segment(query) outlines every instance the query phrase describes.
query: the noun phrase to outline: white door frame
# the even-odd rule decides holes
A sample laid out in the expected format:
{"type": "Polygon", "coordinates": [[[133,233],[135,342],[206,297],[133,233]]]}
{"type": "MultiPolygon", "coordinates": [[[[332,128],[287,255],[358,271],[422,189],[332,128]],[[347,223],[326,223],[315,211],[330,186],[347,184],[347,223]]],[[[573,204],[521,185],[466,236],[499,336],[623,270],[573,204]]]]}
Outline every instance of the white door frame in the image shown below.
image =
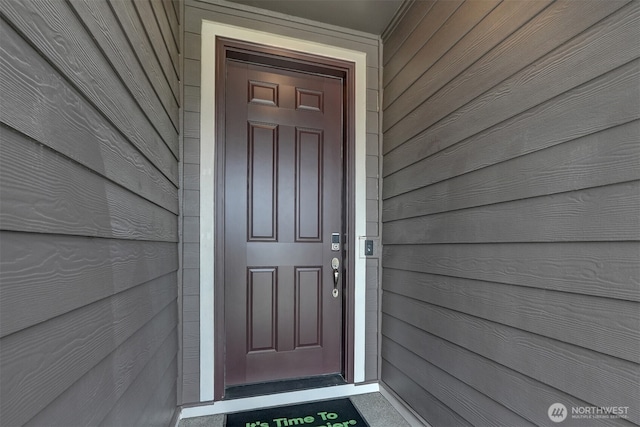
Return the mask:
{"type": "Polygon", "coordinates": [[[203,20],[202,24],[201,63],[200,157],[200,402],[214,400],[214,332],[214,285],[215,175],[215,72],[215,43],[217,37],[224,37],[323,56],[355,63],[355,223],[353,241],[358,243],[357,253],[355,257],[355,305],[352,309],[354,313],[354,383],[365,381],[365,342],[366,260],[363,254],[363,243],[366,232],[366,53],[279,35],[203,20]]]}

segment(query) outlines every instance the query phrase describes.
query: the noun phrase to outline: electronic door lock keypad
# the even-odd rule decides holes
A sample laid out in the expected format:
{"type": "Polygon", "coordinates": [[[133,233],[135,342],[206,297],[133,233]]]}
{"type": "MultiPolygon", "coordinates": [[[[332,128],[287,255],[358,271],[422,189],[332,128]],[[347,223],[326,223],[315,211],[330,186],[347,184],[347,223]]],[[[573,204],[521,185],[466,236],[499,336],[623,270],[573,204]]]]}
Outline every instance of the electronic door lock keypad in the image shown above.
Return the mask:
{"type": "Polygon", "coordinates": [[[334,251],[339,251],[340,249],[340,233],[332,233],[331,240],[331,250],[334,251]]]}

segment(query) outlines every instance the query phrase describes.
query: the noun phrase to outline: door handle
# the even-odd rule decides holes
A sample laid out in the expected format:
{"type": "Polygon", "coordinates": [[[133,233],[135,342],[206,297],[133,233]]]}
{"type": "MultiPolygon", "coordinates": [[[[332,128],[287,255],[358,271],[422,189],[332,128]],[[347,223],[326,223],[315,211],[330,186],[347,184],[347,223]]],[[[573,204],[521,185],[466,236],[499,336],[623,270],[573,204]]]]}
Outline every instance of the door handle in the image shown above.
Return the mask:
{"type": "Polygon", "coordinates": [[[331,264],[333,272],[334,286],[332,293],[333,298],[337,298],[339,294],[338,286],[339,278],[340,272],[339,274],[339,269],[340,263],[338,259],[339,258],[333,258],[331,264]]]}

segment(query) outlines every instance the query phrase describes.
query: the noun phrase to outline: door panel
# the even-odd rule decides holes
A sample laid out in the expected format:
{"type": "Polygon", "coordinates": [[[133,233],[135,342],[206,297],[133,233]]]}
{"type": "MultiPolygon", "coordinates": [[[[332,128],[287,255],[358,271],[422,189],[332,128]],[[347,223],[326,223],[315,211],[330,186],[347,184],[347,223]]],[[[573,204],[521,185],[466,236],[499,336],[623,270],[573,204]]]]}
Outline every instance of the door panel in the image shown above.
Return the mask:
{"type": "Polygon", "coordinates": [[[296,267],[295,272],[295,348],[312,347],[322,346],[322,268],[316,267],[296,267]]]}
{"type": "MultiPolygon", "coordinates": [[[[224,247],[225,253],[225,386],[342,372],[343,313],[342,292],[334,299],[332,292],[334,286],[331,259],[337,257],[342,264],[342,248],[336,252],[331,251],[331,233],[343,233],[343,157],[343,81],[337,78],[314,75],[228,60],[226,64],[225,111],[224,247]]],[[[341,275],[337,286],[342,289],[341,275]]]]}
{"type": "Polygon", "coordinates": [[[277,153],[278,141],[277,126],[258,123],[249,122],[248,137],[248,204],[247,209],[249,230],[248,241],[277,241],[277,175],[278,170],[277,153]]]}
{"type": "Polygon", "coordinates": [[[317,129],[303,129],[297,128],[295,140],[296,164],[295,176],[296,188],[296,211],[295,238],[297,242],[307,241],[322,242],[322,212],[323,192],[322,169],[324,147],[324,143],[322,131],[317,129]]]}

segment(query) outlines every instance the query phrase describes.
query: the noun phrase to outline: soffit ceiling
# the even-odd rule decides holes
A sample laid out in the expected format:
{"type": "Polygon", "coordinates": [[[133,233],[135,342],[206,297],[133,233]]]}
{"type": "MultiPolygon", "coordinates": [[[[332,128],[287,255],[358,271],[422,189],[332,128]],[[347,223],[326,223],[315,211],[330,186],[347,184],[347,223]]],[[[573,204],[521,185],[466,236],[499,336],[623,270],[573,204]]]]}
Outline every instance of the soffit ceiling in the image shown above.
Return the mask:
{"type": "Polygon", "coordinates": [[[381,35],[402,4],[404,0],[229,0],[232,2],[251,6],[289,15],[347,28],[372,34],[381,35]]]}

